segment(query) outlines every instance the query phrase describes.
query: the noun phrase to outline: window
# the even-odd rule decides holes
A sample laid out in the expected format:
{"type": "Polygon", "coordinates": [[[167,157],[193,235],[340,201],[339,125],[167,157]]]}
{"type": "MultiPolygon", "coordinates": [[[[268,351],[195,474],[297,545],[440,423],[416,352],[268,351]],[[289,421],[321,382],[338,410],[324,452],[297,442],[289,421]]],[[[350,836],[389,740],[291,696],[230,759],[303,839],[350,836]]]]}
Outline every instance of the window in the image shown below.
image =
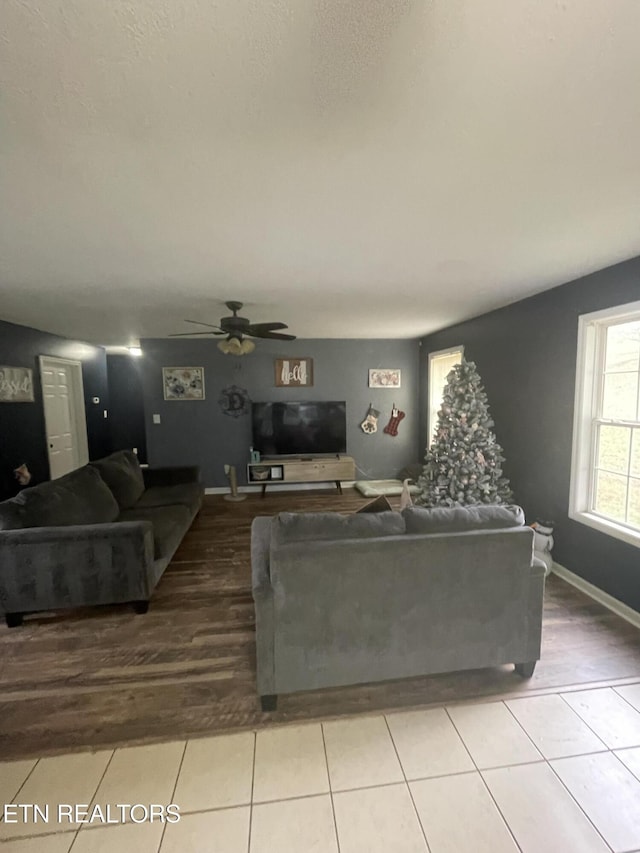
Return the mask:
{"type": "Polygon", "coordinates": [[[582,316],[579,321],[578,350],[570,505],[570,517],[623,540],[640,546],[640,302],[582,316]]]}
{"type": "Polygon", "coordinates": [[[447,375],[455,365],[461,363],[464,351],[464,347],[457,347],[428,354],[429,355],[429,400],[428,423],[428,446],[431,445],[441,403],[447,375]]]}

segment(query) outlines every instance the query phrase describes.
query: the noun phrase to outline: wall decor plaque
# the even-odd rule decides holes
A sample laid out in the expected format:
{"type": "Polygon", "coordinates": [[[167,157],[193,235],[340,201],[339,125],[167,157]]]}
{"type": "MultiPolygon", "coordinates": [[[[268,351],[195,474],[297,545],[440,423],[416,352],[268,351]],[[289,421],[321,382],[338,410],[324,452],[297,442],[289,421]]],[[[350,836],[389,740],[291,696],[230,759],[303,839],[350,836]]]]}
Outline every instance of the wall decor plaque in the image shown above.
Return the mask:
{"type": "Polygon", "coordinates": [[[313,359],[309,358],[294,358],[284,359],[280,358],[275,360],[275,383],[276,387],[308,387],[313,386],[313,359]]]}
{"type": "Polygon", "coordinates": [[[401,387],[401,370],[393,368],[377,368],[369,370],[369,387],[374,388],[385,388],[396,389],[401,387]]]}
{"type": "Polygon", "coordinates": [[[23,367],[0,366],[0,402],[34,402],[33,373],[31,369],[23,367]]]}
{"type": "Polygon", "coordinates": [[[204,367],[162,367],[164,400],[205,400],[204,375],[204,367]]]}
{"type": "Polygon", "coordinates": [[[249,414],[250,399],[247,390],[235,385],[230,385],[222,390],[218,402],[223,414],[236,418],[249,414]]]}

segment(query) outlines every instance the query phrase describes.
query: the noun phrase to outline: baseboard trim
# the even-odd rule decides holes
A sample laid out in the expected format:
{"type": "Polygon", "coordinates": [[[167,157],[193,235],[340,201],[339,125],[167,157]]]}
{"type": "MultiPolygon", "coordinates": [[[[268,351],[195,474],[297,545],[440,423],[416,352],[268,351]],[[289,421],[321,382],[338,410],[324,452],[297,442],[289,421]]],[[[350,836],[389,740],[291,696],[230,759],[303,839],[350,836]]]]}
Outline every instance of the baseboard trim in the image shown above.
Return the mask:
{"type": "Polygon", "coordinates": [[[636,627],[640,629],[640,613],[602,590],[569,570],[560,564],[554,562],[551,571],[559,577],[578,589],[636,627]]]}
{"type": "MultiPolygon", "coordinates": [[[[335,482],[330,481],[311,483],[276,483],[269,480],[266,494],[278,491],[294,491],[317,490],[319,489],[336,491],[335,482]]],[[[262,489],[261,485],[247,485],[238,487],[239,493],[260,493],[262,489]]],[[[209,487],[205,488],[205,494],[225,494],[229,493],[229,486],[225,487],[209,487]]],[[[342,488],[352,488],[355,481],[341,481],[342,488]]]]}

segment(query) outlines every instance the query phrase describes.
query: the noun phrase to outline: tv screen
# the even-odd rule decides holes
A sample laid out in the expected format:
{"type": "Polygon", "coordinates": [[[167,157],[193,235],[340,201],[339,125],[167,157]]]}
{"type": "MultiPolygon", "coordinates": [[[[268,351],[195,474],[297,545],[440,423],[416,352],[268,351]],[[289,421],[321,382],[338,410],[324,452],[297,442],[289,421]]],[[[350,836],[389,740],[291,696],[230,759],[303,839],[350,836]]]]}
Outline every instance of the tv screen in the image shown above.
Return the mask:
{"type": "Polygon", "coordinates": [[[289,455],[338,454],[346,452],[346,403],[342,401],[327,401],[311,402],[276,402],[252,404],[253,448],[265,456],[289,455]]]}

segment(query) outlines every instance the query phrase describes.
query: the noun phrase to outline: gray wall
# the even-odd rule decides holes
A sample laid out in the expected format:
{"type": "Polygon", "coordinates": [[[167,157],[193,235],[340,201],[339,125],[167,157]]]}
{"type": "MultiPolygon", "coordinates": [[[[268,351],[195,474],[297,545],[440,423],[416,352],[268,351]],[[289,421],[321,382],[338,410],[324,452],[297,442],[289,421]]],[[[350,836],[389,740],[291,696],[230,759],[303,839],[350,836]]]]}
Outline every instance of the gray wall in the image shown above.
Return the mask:
{"type": "Polygon", "coordinates": [[[227,486],[223,465],[230,464],[237,466],[240,483],[246,482],[246,469],[251,441],[251,415],[235,419],[223,413],[218,401],[223,388],[233,385],[244,387],[253,401],[300,400],[345,400],[347,404],[347,453],[355,458],[360,478],[383,478],[395,476],[404,465],[417,461],[419,444],[418,380],[419,346],[417,341],[363,340],[300,340],[284,345],[280,342],[260,340],[252,354],[240,357],[222,354],[216,347],[217,339],[146,339],[142,341],[143,356],[140,360],[144,399],[148,460],[152,466],[192,463],[200,464],[206,486],[227,486]],[[205,401],[163,401],[162,366],[203,366],[205,370],[205,401]],[[275,388],[274,361],[276,357],[311,357],[314,361],[314,386],[307,388],[275,388]],[[368,388],[368,370],[375,367],[402,368],[402,388],[398,390],[376,390],[368,388]],[[366,436],[359,428],[370,402],[381,411],[378,433],[366,436]],[[381,430],[388,421],[393,402],[407,414],[395,439],[381,430]],[[161,415],[161,425],[152,424],[153,412],[161,415]]]}
{"type": "Polygon", "coordinates": [[[47,355],[81,361],[85,401],[89,456],[93,459],[106,455],[110,450],[109,423],[103,416],[103,410],[109,408],[105,349],[16,324],[0,321],[0,364],[32,368],[33,372],[35,402],[31,403],[0,403],[0,500],[14,495],[19,489],[12,470],[25,462],[33,475],[31,486],[50,478],[39,364],[39,355],[47,355]],[[101,398],[98,406],[91,401],[93,397],[101,398]]]}
{"type": "MultiPolygon", "coordinates": [[[[523,505],[530,521],[540,516],[556,522],[554,558],[572,571],[640,611],[640,554],[638,549],[568,518],[578,320],[578,315],[640,299],[640,258],[636,258],[424,338],[421,357],[422,391],[420,410],[426,412],[428,375],[427,364],[428,353],[459,344],[465,345],[465,357],[476,362],[487,392],[498,439],[505,449],[505,472],[511,479],[516,501],[523,505]]],[[[423,416],[420,429],[421,443],[426,444],[426,420],[423,416]]]]}

